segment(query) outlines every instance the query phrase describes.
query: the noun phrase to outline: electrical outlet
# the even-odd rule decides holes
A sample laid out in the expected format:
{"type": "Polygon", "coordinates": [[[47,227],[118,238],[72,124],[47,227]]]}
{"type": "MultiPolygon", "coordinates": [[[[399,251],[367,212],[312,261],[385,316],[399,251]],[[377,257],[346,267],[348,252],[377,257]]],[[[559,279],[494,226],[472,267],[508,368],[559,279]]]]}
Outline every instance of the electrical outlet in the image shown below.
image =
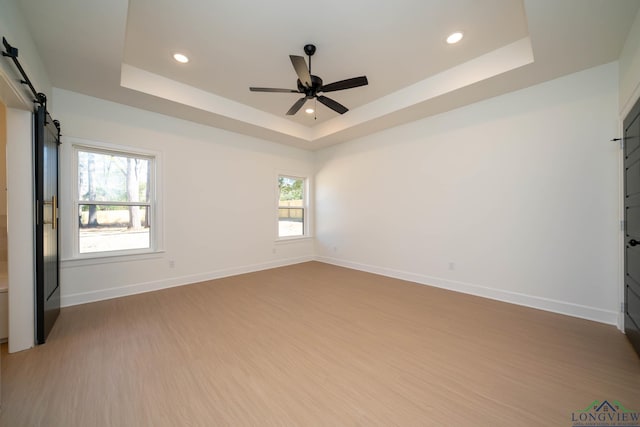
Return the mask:
{"type": "Polygon", "coordinates": [[[174,260],[170,260],[169,263],[169,267],[171,268],[175,268],[175,262],[174,260]]]}
{"type": "Polygon", "coordinates": [[[455,263],[453,262],[449,262],[448,268],[452,271],[456,269],[455,263]]]}

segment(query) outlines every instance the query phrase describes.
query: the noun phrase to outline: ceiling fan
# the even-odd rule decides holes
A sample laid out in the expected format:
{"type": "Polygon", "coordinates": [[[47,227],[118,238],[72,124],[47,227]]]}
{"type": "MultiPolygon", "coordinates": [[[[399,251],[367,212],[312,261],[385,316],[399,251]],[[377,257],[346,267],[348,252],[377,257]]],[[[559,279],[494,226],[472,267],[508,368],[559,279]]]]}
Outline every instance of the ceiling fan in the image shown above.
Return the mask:
{"type": "Polygon", "coordinates": [[[345,114],[349,109],[332,99],[323,95],[319,95],[320,92],[329,92],[353,88],[361,86],[367,85],[368,81],[366,76],[362,76],[339,81],[325,85],[320,77],[311,74],[311,56],[315,53],[316,49],[315,45],[311,44],[304,45],[304,52],[308,55],[309,61],[308,69],[303,56],[290,55],[291,62],[298,77],[297,82],[298,90],[290,89],[254,87],[249,87],[250,91],[259,92],[290,93],[299,93],[305,95],[294,103],[292,107],[287,111],[286,115],[293,115],[297,113],[307,100],[315,98],[321,103],[340,114],[345,114]]]}

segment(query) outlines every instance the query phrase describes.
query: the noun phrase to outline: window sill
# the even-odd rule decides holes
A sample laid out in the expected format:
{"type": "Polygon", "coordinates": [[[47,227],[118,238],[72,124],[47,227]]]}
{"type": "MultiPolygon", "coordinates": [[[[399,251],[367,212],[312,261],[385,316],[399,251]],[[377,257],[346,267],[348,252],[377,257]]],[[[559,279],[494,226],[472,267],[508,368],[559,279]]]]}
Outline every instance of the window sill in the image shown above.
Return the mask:
{"type": "Polygon", "coordinates": [[[299,236],[285,237],[277,238],[275,241],[276,244],[282,244],[293,243],[307,240],[311,240],[315,237],[312,236],[307,235],[303,236],[299,236]]]}
{"type": "Polygon", "coordinates": [[[165,252],[164,250],[157,250],[159,251],[125,254],[102,254],[83,257],[63,259],[60,260],[61,268],[72,268],[103,264],[116,263],[139,261],[162,258],[165,252]]]}

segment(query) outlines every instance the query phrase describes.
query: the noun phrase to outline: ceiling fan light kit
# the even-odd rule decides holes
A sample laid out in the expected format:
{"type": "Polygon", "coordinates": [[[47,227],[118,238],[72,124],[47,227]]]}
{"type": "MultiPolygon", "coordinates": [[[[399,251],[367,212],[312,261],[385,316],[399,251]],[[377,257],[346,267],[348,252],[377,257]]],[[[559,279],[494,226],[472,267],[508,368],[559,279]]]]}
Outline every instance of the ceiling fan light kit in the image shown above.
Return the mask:
{"type": "Polygon", "coordinates": [[[335,91],[348,89],[367,85],[368,81],[366,76],[362,76],[343,80],[324,85],[323,81],[320,77],[311,74],[311,58],[316,50],[315,45],[311,44],[304,45],[304,51],[308,58],[308,66],[303,56],[290,55],[290,59],[297,76],[297,90],[291,89],[249,87],[250,91],[259,92],[286,93],[299,93],[305,95],[294,103],[292,107],[287,111],[286,115],[295,115],[302,107],[308,99],[315,99],[324,105],[340,114],[346,113],[349,109],[338,102],[319,93],[335,91]]]}

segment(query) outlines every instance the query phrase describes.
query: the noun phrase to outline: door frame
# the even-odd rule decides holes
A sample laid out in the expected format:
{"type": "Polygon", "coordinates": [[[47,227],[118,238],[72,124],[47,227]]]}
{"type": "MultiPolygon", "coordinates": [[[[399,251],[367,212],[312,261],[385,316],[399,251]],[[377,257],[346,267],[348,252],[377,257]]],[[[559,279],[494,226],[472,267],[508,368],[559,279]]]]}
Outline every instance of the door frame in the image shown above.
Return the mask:
{"type": "Polygon", "coordinates": [[[5,67],[0,66],[0,99],[7,108],[6,126],[7,132],[7,218],[8,240],[9,325],[8,348],[10,354],[33,347],[35,342],[34,300],[35,296],[35,276],[33,270],[35,255],[33,243],[33,227],[34,215],[25,215],[24,212],[34,212],[33,193],[34,180],[32,143],[33,139],[33,102],[19,83],[20,79],[10,74],[5,67]]]}

